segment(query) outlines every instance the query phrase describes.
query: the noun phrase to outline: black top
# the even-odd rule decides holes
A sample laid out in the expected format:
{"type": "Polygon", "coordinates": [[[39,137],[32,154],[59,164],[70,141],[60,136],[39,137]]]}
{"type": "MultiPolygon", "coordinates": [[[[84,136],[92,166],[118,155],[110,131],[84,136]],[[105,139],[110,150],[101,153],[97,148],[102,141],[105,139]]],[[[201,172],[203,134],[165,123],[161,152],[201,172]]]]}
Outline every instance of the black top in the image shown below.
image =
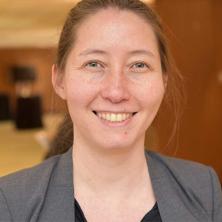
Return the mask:
{"type": "MultiPolygon", "coordinates": [[[[162,222],[159,211],[157,203],[156,203],[152,209],[145,215],[141,221],[142,222],[162,222]]],[[[75,198],[75,216],[76,222],[87,222],[87,221],[81,208],[79,204],[75,198]]]]}

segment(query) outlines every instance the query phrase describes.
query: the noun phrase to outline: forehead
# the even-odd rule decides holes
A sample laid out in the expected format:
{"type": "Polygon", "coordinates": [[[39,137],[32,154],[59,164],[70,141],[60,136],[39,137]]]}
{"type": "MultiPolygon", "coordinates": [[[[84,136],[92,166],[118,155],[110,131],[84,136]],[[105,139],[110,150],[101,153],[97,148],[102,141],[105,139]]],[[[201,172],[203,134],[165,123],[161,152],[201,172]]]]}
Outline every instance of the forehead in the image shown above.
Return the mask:
{"type": "Polygon", "coordinates": [[[76,34],[76,39],[74,48],[80,49],[81,48],[93,47],[106,48],[112,48],[127,49],[131,48],[134,50],[141,48],[147,47],[153,50],[153,52],[157,52],[157,43],[155,35],[152,26],[143,18],[135,13],[128,10],[121,10],[113,8],[106,9],[100,10],[98,12],[92,15],[88,16],[78,28],[76,34]]]}

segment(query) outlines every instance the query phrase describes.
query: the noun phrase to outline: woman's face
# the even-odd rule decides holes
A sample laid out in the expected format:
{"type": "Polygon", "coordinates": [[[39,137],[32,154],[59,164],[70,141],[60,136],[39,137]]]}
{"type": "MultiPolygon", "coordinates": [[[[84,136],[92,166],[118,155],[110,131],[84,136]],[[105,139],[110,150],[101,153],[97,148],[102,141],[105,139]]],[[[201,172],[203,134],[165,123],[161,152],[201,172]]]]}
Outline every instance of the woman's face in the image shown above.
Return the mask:
{"type": "Polygon", "coordinates": [[[74,126],[74,142],[83,144],[94,147],[105,149],[112,149],[129,148],[138,145],[144,145],[145,133],[156,115],[164,95],[164,83],[157,43],[154,33],[150,25],[134,13],[110,8],[102,10],[85,20],[80,26],[77,31],[77,38],[73,47],[68,57],[62,80],[57,91],[60,95],[67,100],[68,107],[74,126]]]}

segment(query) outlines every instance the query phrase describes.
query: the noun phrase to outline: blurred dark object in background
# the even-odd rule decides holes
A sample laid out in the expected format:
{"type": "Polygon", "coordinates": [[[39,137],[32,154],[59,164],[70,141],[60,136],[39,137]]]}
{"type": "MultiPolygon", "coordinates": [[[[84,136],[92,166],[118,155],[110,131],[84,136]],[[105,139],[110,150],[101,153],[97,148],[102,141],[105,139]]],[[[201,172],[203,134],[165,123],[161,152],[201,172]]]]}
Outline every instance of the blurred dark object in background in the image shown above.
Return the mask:
{"type": "Polygon", "coordinates": [[[36,79],[36,71],[34,67],[28,66],[14,66],[11,68],[12,80],[12,81],[16,83],[16,82],[20,82],[29,81],[34,82],[36,79]]]}
{"type": "Polygon", "coordinates": [[[11,119],[11,113],[10,106],[9,97],[8,95],[4,93],[0,93],[0,121],[3,121],[11,119]]]}
{"type": "Polygon", "coordinates": [[[31,66],[13,66],[11,69],[11,73],[12,81],[15,85],[16,93],[16,103],[15,120],[15,124],[17,129],[26,129],[39,128],[43,126],[42,119],[42,101],[40,96],[38,95],[34,95],[33,91],[33,87],[35,82],[37,78],[37,73],[35,68],[31,66]]]}
{"type": "Polygon", "coordinates": [[[32,95],[33,91],[33,85],[36,80],[37,76],[37,74],[35,68],[31,66],[13,66],[11,69],[11,78],[13,83],[15,83],[16,91],[16,95],[20,97],[29,97],[32,95]]]}
{"type": "Polygon", "coordinates": [[[42,105],[41,97],[39,96],[30,96],[30,97],[23,98],[25,97],[18,97],[17,100],[17,105],[16,109],[15,120],[16,128],[19,129],[24,129],[39,128],[43,126],[42,119],[42,105]]]}

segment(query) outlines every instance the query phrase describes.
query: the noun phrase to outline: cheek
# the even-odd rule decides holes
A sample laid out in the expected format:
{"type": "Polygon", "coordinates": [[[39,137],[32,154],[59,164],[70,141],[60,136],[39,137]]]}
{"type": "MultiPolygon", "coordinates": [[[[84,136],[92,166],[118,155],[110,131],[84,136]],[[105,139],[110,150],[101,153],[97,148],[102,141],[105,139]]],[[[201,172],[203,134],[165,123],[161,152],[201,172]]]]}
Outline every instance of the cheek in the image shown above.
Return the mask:
{"type": "Polygon", "coordinates": [[[88,105],[92,101],[95,96],[95,95],[97,92],[97,87],[93,85],[88,83],[87,81],[82,78],[72,77],[70,77],[66,79],[66,86],[65,86],[67,102],[68,106],[72,109],[74,108],[77,109],[88,105]]]}
{"type": "Polygon", "coordinates": [[[164,90],[164,85],[162,79],[158,79],[160,78],[156,79],[153,79],[149,81],[146,82],[138,87],[136,91],[134,91],[134,95],[136,95],[137,100],[140,101],[140,105],[143,107],[148,107],[150,110],[151,111],[153,106],[153,108],[158,108],[161,103],[164,96],[165,88],[164,90]]]}

